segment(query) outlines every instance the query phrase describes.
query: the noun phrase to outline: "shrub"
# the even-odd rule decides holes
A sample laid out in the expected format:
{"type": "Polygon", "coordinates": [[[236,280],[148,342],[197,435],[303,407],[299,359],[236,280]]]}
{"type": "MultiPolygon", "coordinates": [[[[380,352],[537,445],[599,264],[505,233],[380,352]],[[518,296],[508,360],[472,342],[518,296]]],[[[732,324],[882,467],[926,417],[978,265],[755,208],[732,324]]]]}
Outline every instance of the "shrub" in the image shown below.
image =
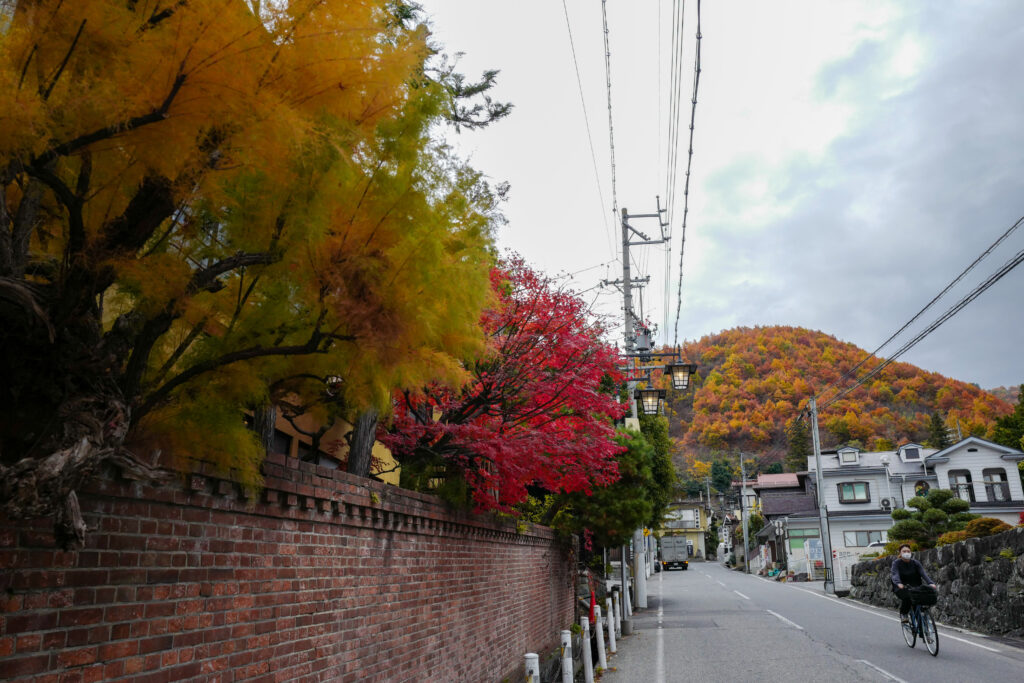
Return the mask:
{"type": "Polygon", "coordinates": [[[1008,559],[1013,559],[1016,557],[1012,549],[1007,548],[1003,548],[999,553],[1000,557],[1008,559]]]}
{"type": "Polygon", "coordinates": [[[891,514],[892,518],[897,521],[900,521],[910,519],[913,517],[913,513],[906,509],[900,508],[896,508],[891,514]]]}
{"type": "Polygon", "coordinates": [[[1008,530],[1013,527],[999,519],[993,518],[982,517],[968,522],[966,526],[966,531],[969,535],[981,537],[988,536],[1008,530]]]}
{"type": "Polygon", "coordinates": [[[908,542],[912,551],[916,551],[920,549],[919,544],[913,540],[890,540],[886,545],[883,551],[883,556],[898,555],[899,547],[908,542]]]}
{"type": "Polygon", "coordinates": [[[936,541],[936,546],[942,546],[958,542],[968,538],[968,535],[966,531],[960,530],[962,531],[952,531],[940,535],[936,541]]]}

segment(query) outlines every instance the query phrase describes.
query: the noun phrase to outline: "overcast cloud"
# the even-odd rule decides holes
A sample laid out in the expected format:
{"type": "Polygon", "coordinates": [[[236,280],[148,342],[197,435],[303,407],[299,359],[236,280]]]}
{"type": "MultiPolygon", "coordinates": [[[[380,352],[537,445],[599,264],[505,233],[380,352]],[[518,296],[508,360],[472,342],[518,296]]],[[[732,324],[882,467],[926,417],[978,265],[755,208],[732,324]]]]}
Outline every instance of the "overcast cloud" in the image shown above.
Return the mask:
{"type": "MultiPolygon", "coordinates": [[[[923,2],[705,2],[702,8],[703,54],[684,271],[680,336],[690,339],[738,325],[801,325],[873,350],[1024,213],[1024,83],[1019,66],[1024,49],[1024,7],[1017,1],[923,2]]],[[[512,117],[491,129],[456,137],[455,144],[492,178],[512,182],[508,224],[499,241],[550,274],[584,270],[618,256],[611,215],[611,185],[600,9],[597,0],[568,2],[604,202],[599,199],[561,1],[538,0],[503,3],[492,0],[426,0],[437,38],[450,51],[465,51],[464,70],[502,69],[497,95],[517,105],[512,117]]],[[[656,193],[664,197],[670,2],[662,3],[659,88],[659,7],[654,1],[608,0],[619,205],[635,213],[652,212],[656,193]]],[[[924,368],[987,387],[1024,382],[1024,270],[1021,266],[902,358],[924,368]]],[[[925,325],[1024,247],[1024,227],[921,319],[925,325]]],[[[649,248],[638,258],[653,280],[644,297],[645,314],[663,327],[663,251],[649,248]]],[[[696,2],[686,7],[684,90],[688,120],[696,2]]],[[[581,272],[572,282],[581,291],[620,274],[618,263],[581,272]]],[[[619,294],[609,288],[590,291],[598,310],[621,319],[619,294]]],[[[674,323],[681,200],[674,225],[669,328],[674,323]]],[[[882,352],[891,352],[912,335],[911,330],[882,352]]],[[[681,140],[680,182],[683,176],[686,142],[681,140]]]]}

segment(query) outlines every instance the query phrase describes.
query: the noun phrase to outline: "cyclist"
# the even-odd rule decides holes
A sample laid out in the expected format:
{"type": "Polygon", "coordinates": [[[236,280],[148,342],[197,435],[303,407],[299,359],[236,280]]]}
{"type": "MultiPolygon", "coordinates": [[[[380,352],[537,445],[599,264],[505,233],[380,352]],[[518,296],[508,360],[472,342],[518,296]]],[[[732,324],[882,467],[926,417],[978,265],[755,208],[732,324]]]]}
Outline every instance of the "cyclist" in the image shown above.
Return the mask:
{"type": "Polygon", "coordinates": [[[899,557],[893,561],[891,568],[891,579],[893,591],[901,601],[899,610],[902,623],[908,623],[911,606],[910,587],[915,587],[927,584],[934,589],[938,587],[928,575],[920,561],[913,559],[910,544],[902,544],[899,548],[899,557]]]}

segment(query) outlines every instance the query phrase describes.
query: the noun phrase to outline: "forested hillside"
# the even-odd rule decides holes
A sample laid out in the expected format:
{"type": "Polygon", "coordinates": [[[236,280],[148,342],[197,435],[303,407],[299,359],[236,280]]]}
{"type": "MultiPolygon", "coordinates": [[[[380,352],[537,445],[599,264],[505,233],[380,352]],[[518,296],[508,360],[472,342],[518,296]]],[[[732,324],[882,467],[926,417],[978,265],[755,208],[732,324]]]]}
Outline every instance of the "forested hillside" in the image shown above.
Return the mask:
{"type": "MultiPolygon", "coordinates": [[[[833,382],[864,358],[866,351],[820,332],[792,327],[733,328],[685,345],[682,355],[699,366],[692,394],[674,397],[671,416],[672,434],[680,441],[684,469],[695,460],[706,460],[739,450],[757,455],[760,465],[782,461],[787,451],[787,427],[807,403],[807,399],[833,382]]],[[[995,419],[1013,411],[1010,402],[970,384],[895,361],[866,383],[823,411],[820,418],[822,447],[853,442],[869,449],[887,449],[902,441],[928,442],[932,440],[931,417],[937,413],[952,433],[987,435],[995,419]]]]}

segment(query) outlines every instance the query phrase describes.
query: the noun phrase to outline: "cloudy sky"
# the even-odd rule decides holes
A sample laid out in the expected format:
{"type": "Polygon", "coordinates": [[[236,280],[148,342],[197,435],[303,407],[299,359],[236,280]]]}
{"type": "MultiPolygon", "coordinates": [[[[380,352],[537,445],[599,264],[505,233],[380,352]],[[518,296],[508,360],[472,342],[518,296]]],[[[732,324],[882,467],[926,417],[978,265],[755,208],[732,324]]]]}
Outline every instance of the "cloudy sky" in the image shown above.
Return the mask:
{"type": "MultiPolygon", "coordinates": [[[[818,329],[870,350],[882,343],[1024,214],[1024,82],[1019,65],[1024,49],[1024,5],[1015,1],[735,1],[702,3],[702,70],[696,117],[689,217],[686,235],[679,337],[688,340],[735,326],[786,324],[818,329]]],[[[491,128],[452,139],[479,169],[512,186],[500,243],[550,274],[574,274],[570,283],[602,312],[621,320],[621,297],[612,288],[595,288],[603,278],[620,278],[618,226],[612,215],[612,184],[600,1],[566,0],[579,67],[586,118],[570,49],[565,10],[560,0],[423,0],[437,40],[448,52],[464,52],[461,68],[471,75],[487,68],[501,69],[496,95],[517,107],[510,118],[491,128]],[[597,173],[587,139],[589,121],[597,173]]],[[[673,1],[607,0],[617,200],[632,213],[653,213],[656,195],[666,197],[673,1]]],[[[901,359],[985,387],[1024,383],[1024,265],[1012,272],[901,359]]],[[[662,247],[633,248],[635,262],[652,280],[644,294],[643,313],[663,329],[667,307],[669,344],[673,338],[680,247],[683,179],[696,26],[696,1],[685,6],[682,78],[683,105],[668,306],[664,306],[665,258],[662,247]]],[[[1023,226],[882,354],[890,353],[1024,248],[1023,226]]],[[[655,222],[638,220],[635,226],[653,235],[655,222]]]]}

